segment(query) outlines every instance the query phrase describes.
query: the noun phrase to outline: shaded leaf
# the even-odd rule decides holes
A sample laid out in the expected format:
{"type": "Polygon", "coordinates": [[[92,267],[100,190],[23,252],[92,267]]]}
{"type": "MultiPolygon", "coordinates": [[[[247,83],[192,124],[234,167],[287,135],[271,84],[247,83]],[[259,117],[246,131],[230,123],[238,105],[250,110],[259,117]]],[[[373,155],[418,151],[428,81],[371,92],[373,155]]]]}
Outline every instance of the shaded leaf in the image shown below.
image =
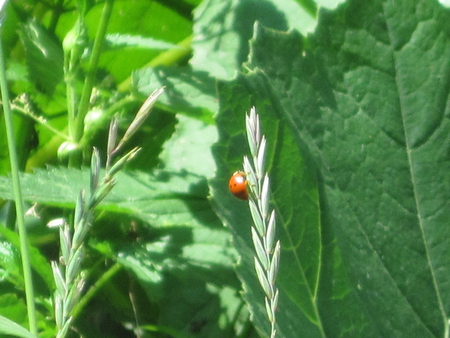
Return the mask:
{"type": "Polygon", "coordinates": [[[200,119],[208,123],[212,124],[212,115],[217,111],[217,101],[215,87],[215,80],[203,72],[194,71],[188,67],[172,68],[159,66],[155,68],[150,67],[141,69],[133,73],[133,83],[137,90],[144,95],[148,95],[156,89],[160,87],[165,87],[165,91],[158,100],[158,105],[162,106],[173,113],[184,114],[200,119]]]}
{"type": "Polygon", "coordinates": [[[42,26],[36,22],[32,21],[28,21],[22,28],[22,39],[25,47],[28,71],[30,78],[35,84],[37,89],[49,95],[53,94],[56,87],[63,79],[63,52],[61,44],[42,26]]]}
{"type": "Polygon", "coordinates": [[[171,139],[165,143],[163,151],[160,156],[162,162],[168,170],[179,171],[187,170],[188,172],[197,174],[206,177],[210,177],[214,175],[215,165],[211,150],[211,146],[217,139],[217,128],[214,126],[205,124],[205,123],[192,118],[178,115],[178,123],[171,139]]]}
{"type": "Polygon", "coordinates": [[[314,3],[310,1],[297,2],[290,0],[273,0],[257,1],[236,0],[228,1],[213,0],[203,2],[194,10],[194,39],[192,45],[194,53],[191,62],[195,70],[202,70],[219,79],[231,79],[247,59],[248,53],[248,42],[251,37],[255,22],[259,22],[268,27],[280,30],[287,30],[291,28],[296,28],[305,33],[314,27],[315,20],[312,16],[314,12],[314,3]]]}
{"type": "MultiPolygon", "coordinates": [[[[1,253],[0,254],[0,265],[10,274],[9,278],[13,278],[18,287],[23,287],[23,279],[22,264],[20,258],[20,242],[18,233],[14,232],[3,226],[0,226],[0,234],[4,242],[0,242],[1,253]]],[[[54,281],[52,271],[46,259],[36,247],[29,246],[28,250],[30,251],[30,263],[33,270],[44,280],[50,294],[54,288],[54,281]]]]}

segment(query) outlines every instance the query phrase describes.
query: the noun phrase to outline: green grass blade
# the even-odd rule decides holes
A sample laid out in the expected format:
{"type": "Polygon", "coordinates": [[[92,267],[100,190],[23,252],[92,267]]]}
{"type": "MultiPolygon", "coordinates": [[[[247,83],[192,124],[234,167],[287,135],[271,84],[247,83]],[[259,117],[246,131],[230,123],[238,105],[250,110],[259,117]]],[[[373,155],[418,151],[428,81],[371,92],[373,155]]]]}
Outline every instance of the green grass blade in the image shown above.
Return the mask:
{"type": "Polygon", "coordinates": [[[33,285],[31,273],[31,268],[28,247],[28,243],[26,230],[24,222],[24,211],[19,176],[19,169],[13,129],[12,115],[9,103],[9,96],[6,76],[5,63],[2,43],[0,42],[0,85],[2,96],[8,143],[9,154],[11,166],[11,172],[14,194],[14,198],[16,205],[17,222],[20,236],[20,244],[26,296],[30,331],[34,334],[37,334],[37,328],[35,310],[33,285]]]}

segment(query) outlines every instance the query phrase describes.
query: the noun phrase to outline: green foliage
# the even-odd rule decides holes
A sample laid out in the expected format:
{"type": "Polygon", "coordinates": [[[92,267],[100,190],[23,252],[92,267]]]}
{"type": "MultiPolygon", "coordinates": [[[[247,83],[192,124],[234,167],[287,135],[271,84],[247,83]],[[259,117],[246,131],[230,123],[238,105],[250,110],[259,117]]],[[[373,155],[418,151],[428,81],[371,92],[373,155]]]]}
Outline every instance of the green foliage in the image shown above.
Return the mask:
{"type": "MultiPolygon", "coordinates": [[[[338,5],[338,1],[263,0],[114,1],[97,64],[91,62],[105,1],[54,1],[20,0],[9,2],[2,35],[5,46],[18,150],[21,160],[22,194],[30,209],[27,217],[40,337],[55,337],[54,311],[51,299],[55,289],[49,261],[59,260],[59,230],[45,226],[56,217],[71,221],[80,190],[90,191],[89,160],[92,147],[98,147],[104,165],[109,121],[117,114],[121,138],[145,98],[157,88],[166,87],[150,115],[119,155],[137,146],[143,149],[115,178],[113,189],[99,206],[85,242],[87,254],[81,268],[87,272],[87,286],[68,336],[101,337],[268,337],[270,330],[262,291],[255,272],[249,205],[229,194],[227,182],[233,171],[242,170],[242,157],[248,154],[244,115],[255,105],[267,143],[266,167],[271,181],[271,206],[277,211],[277,238],[281,243],[281,260],[276,285],[280,293],[277,319],[277,337],[449,337],[450,298],[449,209],[450,192],[448,95],[449,87],[450,13],[436,0],[349,0],[338,5]],[[73,136],[81,110],[79,103],[91,75],[93,87],[80,140],[73,136]],[[68,152],[59,146],[64,142],[73,149],[68,152]]],[[[4,199],[0,214],[0,332],[27,337],[23,277],[11,203],[12,196],[6,142],[0,137],[0,198],[4,199]],[[14,328],[6,317],[20,325],[14,328]]],[[[4,135],[4,120],[0,120],[0,135],[4,135]]]]}
{"type": "MultiPolygon", "coordinates": [[[[449,264],[447,252],[449,234],[447,203],[449,197],[448,142],[449,124],[446,117],[446,106],[449,89],[446,75],[450,69],[444,52],[450,47],[448,36],[448,15],[438,3],[371,1],[363,4],[353,1],[333,12],[321,12],[316,32],[308,38],[306,47],[300,34],[275,32],[257,25],[252,43],[247,73],[219,89],[222,105],[218,121],[221,141],[216,150],[225,171],[230,171],[246,149],[240,149],[244,143],[240,115],[236,108],[241,105],[258,106],[273,154],[267,164],[273,177],[274,201],[279,217],[293,238],[298,231],[298,240],[290,242],[281,229],[279,235],[283,244],[280,276],[280,309],[277,315],[281,336],[292,337],[293,325],[299,324],[294,330],[308,337],[332,336],[361,337],[443,337],[447,331],[449,304],[447,285],[449,264]],[[302,161],[307,161],[309,169],[318,174],[319,192],[298,187],[298,181],[314,186],[315,176],[305,176],[302,161]],[[290,243],[299,243],[297,260],[289,257],[290,243]],[[297,283],[295,294],[283,281],[283,276],[297,283]],[[310,199],[309,203],[300,199],[303,194],[310,199]],[[298,220],[292,216],[304,215],[305,220],[298,220]],[[294,140],[294,146],[285,139],[294,140]]],[[[221,210],[232,208],[231,202],[225,201],[218,205],[224,218],[234,230],[241,255],[252,255],[242,223],[248,224],[249,220],[221,210]]],[[[254,277],[247,274],[244,267],[239,274],[248,287],[250,303],[255,305],[257,297],[253,299],[254,277]]],[[[224,179],[214,184],[217,198],[223,194],[224,179]]],[[[254,312],[261,322],[265,321],[263,309],[255,306],[254,312]]]]}
{"type": "MultiPolygon", "coordinates": [[[[3,333],[17,337],[28,338],[32,338],[36,337],[15,322],[7,319],[8,318],[0,318],[0,326],[7,328],[2,331],[3,333]]],[[[23,312],[23,315],[25,315],[25,312],[23,312]]]]}

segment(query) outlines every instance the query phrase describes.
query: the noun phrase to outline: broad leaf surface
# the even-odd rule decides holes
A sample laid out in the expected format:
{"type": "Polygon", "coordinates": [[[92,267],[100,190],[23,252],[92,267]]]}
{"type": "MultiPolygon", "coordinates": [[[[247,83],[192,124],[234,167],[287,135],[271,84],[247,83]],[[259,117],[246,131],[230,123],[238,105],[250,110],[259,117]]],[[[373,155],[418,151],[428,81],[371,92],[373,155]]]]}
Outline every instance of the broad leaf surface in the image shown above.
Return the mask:
{"type": "MultiPolygon", "coordinates": [[[[243,113],[254,103],[263,117],[263,130],[272,141],[277,143],[281,134],[290,129],[298,142],[289,146],[290,154],[276,151],[269,156],[268,166],[273,177],[274,203],[290,235],[295,221],[284,217],[286,208],[306,204],[300,198],[304,192],[296,187],[295,173],[302,169],[296,163],[301,156],[311,157],[311,167],[319,173],[321,224],[309,221],[304,227],[320,228],[322,245],[318,297],[300,301],[292,307],[286,307],[286,294],[281,294],[277,316],[281,336],[316,336],[339,337],[444,337],[450,308],[450,257],[448,253],[450,233],[448,204],[450,197],[449,134],[448,106],[450,63],[450,15],[435,1],[350,1],[334,11],[321,11],[316,32],[310,38],[306,49],[302,44],[302,37],[296,33],[281,33],[257,27],[252,43],[249,67],[253,71],[220,90],[222,112],[227,114],[219,124],[223,129],[221,143],[217,148],[217,160],[225,175],[225,168],[240,169],[240,155],[247,152],[243,132],[243,113]],[[276,177],[282,175],[281,170],[293,187],[284,189],[276,177]],[[294,326],[301,320],[296,311],[303,313],[316,330],[305,324],[294,326]],[[306,303],[318,310],[317,317],[311,316],[306,303]],[[232,114],[231,105],[238,111],[232,114]],[[304,148],[306,155],[299,155],[304,148]]],[[[247,227],[250,221],[245,205],[228,202],[218,202],[221,215],[232,228],[247,227]]],[[[250,237],[240,230],[235,230],[237,247],[248,270],[252,270],[250,237]]],[[[289,260],[290,278],[296,279],[299,291],[304,287],[298,267],[289,260]]],[[[257,287],[241,269],[241,277],[249,288],[257,287]]],[[[257,324],[264,319],[264,309],[254,309],[257,324]]],[[[288,272],[281,270],[278,285],[284,291],[283,280],[288,272]]],[[[286,245],[282,222],[279,227],[281,242],[286,245]]],[[[311,266],[317,264],[312,254],[311,266]]]]}
{"type": "Polygon", "coordinates": [[[193,173],[206,177],[213,177],[215,165],[211,150],[211,146],[217,139],[217,129],[214,125],[209,125],[195,119],[179,115],[178,118],[178,123],[171,139],[166,142],[160,158],[164,164],[166,169],[176,171],[186,170],[193,173]]]}
{"type": "MultiPolygon", "coordinates": [[[[100,206],[100,208],[108,211],[130,213],[155,226],[210,224],[217,224],[218,220],[213,212],[207,199],[208,189],[205,179],[188,173],[176,173],[164,171],[155,171],[149,175],[141,172],[125,173],[119,173],[116,177],[116,185],[100,206]]],[[[74,207],[76,199],[81,189],[89,187],[89,171],[63,168],[50,168],[46,170],[39,169],[33,174],[23,174],[21,178],[23,198],[27,201],[37,202],[62,207],[74,207]]],[[[11,183],[9,177],[0,177],[0,197],[4,199],[13,199],[11,183]]]]}

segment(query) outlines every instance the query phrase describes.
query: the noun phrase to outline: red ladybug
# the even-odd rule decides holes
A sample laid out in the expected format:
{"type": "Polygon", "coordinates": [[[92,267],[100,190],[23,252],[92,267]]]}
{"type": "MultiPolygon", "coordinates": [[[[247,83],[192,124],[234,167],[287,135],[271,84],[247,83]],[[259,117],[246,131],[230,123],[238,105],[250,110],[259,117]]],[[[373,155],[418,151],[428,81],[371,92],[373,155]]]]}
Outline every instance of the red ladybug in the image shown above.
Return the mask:
{"type": "Polygon", "coordinates": [[[241,171],[237,171],[235,172],[234,172],[229,181],[229,189],[232,194],[236,197],[242,200],[248,200],[247,182],[245,173],[241,171]]]}

